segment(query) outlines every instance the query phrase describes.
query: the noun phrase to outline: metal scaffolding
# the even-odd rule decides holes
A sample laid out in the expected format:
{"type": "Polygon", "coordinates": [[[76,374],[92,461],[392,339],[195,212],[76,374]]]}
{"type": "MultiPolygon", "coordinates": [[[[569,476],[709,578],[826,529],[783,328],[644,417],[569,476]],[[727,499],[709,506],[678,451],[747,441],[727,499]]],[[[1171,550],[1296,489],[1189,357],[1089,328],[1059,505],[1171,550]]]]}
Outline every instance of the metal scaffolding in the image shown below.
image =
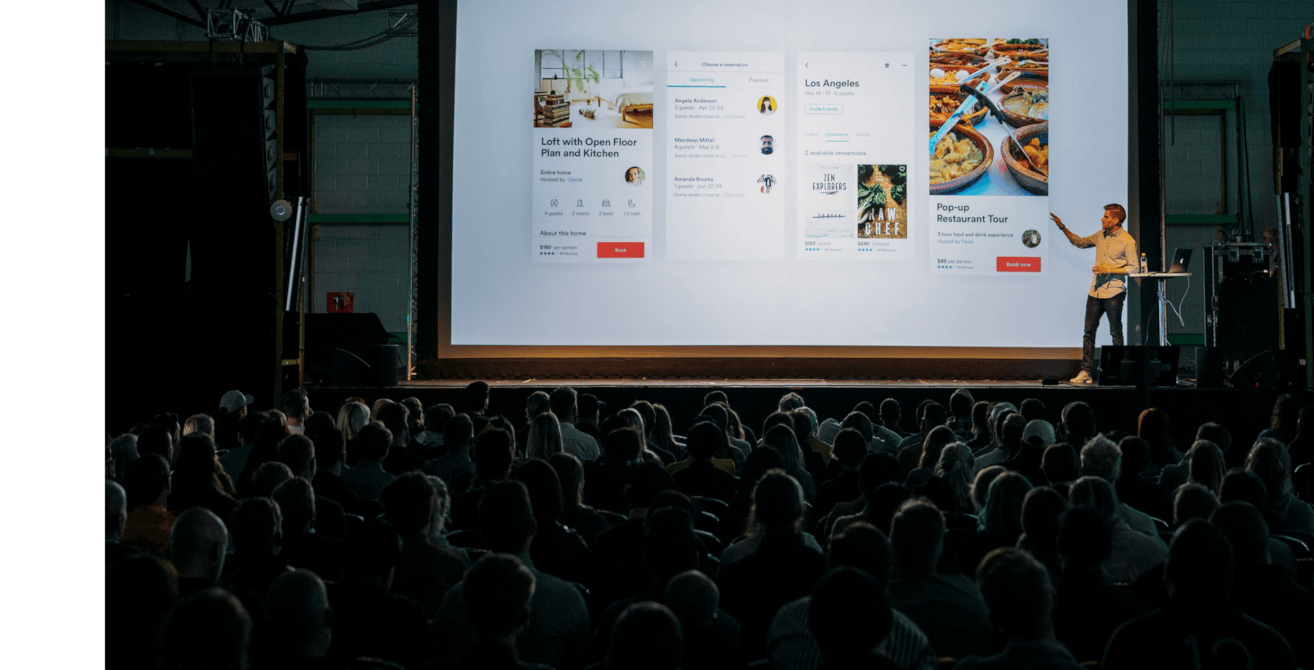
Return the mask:
{"type": "Polygon", "coordinates": [[[412,90],[418,82],[408,79],[329,78],[307,80],[306,98],[310,100],[388,100],[409,101],[412,97],[412,90]]]}
{"type": "Polygon", "coordinates": [[[410,88],[411,111],[410,124],[410,174],[409,201],[408,205],[410,233],[409,258],[410,270],[409,293],[407,305],[407,380],[414,379],[418,363],[418,354],[416,344],[418,311],[419,281],[418,203],[419,171],[418,155],[419,151],[418,125],[418,86],[413,84],[410,88]]]}

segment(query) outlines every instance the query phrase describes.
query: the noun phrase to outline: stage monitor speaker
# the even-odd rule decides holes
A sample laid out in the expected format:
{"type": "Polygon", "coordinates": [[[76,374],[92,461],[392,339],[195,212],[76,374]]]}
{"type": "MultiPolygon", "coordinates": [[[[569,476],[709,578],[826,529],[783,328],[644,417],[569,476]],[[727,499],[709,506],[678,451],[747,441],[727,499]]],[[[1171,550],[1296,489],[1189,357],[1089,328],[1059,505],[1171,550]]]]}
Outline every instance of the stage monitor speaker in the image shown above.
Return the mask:
{"type": "Polygon", "coordinates": [[[1279,377],[1279,368],[1275,357],[1272,351],[1266,351],[1252,357],[1240,366],[1228,379],[1228,383],[1235,388],[1270,390],[1276,388],[1279,377]]]}
{"type": "Polygon", "coordinates": [[[1221,388],[1223,384],[1223,363],[1219,347],[1199,347],[1196,351],[1196,388],[1221,388]]]}
{"type": "Polygon", "coordinates": [[[1278,347],[1278,330],[1280,287],[1280,280],[1275,277],[1253,274],[1246,279],[1227,279],[1219,283],[1216,294],[1218,306],[1216,333],[1217,342],[1224,364],[1230,368],[1257,355],[1278,347]]]}
{"type": "Polygon", "coordinates": [[[372,379],[372,367],[359,357],[343,349],[335,349],[332,355],[329,366],[328,382],[330,386],[341,387],[354,387],[371,385],[372,379]]]}
{"type": "Polygon", "coordinates": [[[399,366],[401,359],[400,346],[393,344],[387,345],[377,345],[370,347],[371,356],[370,363],[372,370],[372,380],[375,385],[382,387],[395,387],[398,383],[400,375],[399,366]]]}
{"type": "Polygon", "coordinates": [[[389,336],[376,313],[314,313],[305,315],[306,323],[305,345],[307,350],[343,348],[364,360],[372,360],[371,346],[388,344],[389,336]]]}
{"type": "Polygon", "coordinates": [[[1144,346],[1140,347],[1118,346],[1103,346],[1100,351],[1100,368],[1098,382],[1101,386],[1121,385],[1150,386],[1175,386],[1177,378],[1180,346],[1144,346]]]}

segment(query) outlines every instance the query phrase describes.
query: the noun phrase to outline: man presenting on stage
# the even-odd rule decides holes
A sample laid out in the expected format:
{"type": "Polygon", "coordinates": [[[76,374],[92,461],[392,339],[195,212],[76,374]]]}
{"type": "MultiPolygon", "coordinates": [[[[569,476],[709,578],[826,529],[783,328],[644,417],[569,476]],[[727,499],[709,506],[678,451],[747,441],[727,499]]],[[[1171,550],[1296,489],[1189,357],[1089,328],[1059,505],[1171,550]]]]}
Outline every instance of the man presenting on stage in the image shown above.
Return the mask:
{"type": "Polygon", "coordinates": [[[1081,248],[1096,247],[1096,263],[1092,270],[1094,276],[1087,300],[1084,329],[1081,371],[1071,382],[1075,384],[1088,384],[1093,381],[1095,336],[1101,315],[1107,314],[1114,347],[1124,344],[1122,316],[1126,293],[1125,274],[1136,271],[1139,265],[1136,242],[1122,227],[1127,215],[1124,207],[1118,204],[1105,205],[1101,231],[1086,237],[1079,237],[1066,228],[1059,217],[1051,213],[1051,218],[1074,246],[1081,248]]]}

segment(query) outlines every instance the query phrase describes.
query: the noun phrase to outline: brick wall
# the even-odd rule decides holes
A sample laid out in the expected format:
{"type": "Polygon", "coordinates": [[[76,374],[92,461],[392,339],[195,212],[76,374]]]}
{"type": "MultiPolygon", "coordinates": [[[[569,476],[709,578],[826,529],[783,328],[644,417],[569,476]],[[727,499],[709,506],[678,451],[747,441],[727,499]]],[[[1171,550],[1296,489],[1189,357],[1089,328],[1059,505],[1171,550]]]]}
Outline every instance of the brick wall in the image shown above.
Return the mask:
{"type": "MultiPolygon", "coordinates": [[[[1267,78],[1274,49],[1298,38],[1302,27],[1314,22],[1314,5],[1307,0],[1280,0],[1262,1],[1176,0],[1170,4],[1174,20],[1173,80],[1180,81],[1237,81],[1244,104],[1244,121],[1248,150],[1249,174],[1240,173],[1236,145],[1236,116],[1229,111],[1226,140],[1220,138],[1217,118],[1177,116],[1175,139],[1165,127],[1165,207],[1167,214],[1215,214],[1220,199],[1221,172],[1220,149],[1227,151],[1227,214],[1238,213],[1238,176],[1248,181],[1253,204],[1253,220],[1249,211],[1241,212],[1243,222],[1249,225],[1256,239],[1263,228],[1276,224],[1277,210],[1275,197],[1267,78]]],[[[1212,226],[1172,225],[1167,230],[1166,254],[1178,246],[1195,248],[1190,286],[1169,284],[1169,296],[1175,304],[1186,293],[1182,311],[1185,326],[1170,314],[1169,334],[1204,334],[1204,287],[1201,274],[1207,258],[1202,246],[1215,240],[1216,229],[1212,226]]],[[[1160,80],[1167,80],[1170,60],[1163,44],[1167,36],[1168,0],[1159,0],[1160,80]]]]}

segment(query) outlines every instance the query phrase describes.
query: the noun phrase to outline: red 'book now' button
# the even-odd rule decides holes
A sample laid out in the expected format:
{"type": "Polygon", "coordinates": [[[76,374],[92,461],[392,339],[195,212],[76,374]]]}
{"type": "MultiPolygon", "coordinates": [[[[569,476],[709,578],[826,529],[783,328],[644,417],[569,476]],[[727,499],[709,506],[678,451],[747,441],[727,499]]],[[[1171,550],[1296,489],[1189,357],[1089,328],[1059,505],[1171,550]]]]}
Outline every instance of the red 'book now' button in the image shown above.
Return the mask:
{"type": "Polygon", "coordinates": [[[597,245],[597,258],[644,258],[644,242],[599,242],[597,245]]]}
{"type": "Polygon", "coordinates": [[[1040,272],[1041,266],[1041,259],[1038,257],[997,257],[997,272],[1040,272]]]}

